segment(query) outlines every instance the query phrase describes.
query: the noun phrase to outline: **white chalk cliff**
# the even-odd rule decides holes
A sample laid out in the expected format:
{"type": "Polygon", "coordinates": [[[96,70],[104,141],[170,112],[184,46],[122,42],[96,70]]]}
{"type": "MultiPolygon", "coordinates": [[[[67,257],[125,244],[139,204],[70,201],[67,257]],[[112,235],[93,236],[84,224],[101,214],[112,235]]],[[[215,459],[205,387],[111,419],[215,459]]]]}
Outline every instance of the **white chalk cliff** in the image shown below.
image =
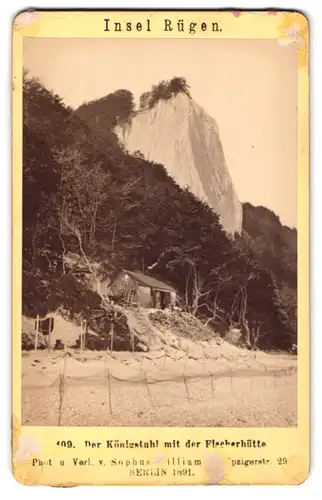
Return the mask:
{"type": "Polygon", "coordinates": [[[140,111],[132,119],[131,123],[122,124],[116,128],[116,133],[126,149],[131,153],[139,150],[146,159],[163,164],[167,171],[181,187],[188,187],[193,194],[204,201],[219,214],[221,223],[226,232],[232,234],[236,232],[240,233],[242,228],[242,206],[235,191],[226,163],[217,125],[214,119],[207,114],[196,102],[184,93],[180,93],[168,100],[159,100],[153,108],[140,111]]]}

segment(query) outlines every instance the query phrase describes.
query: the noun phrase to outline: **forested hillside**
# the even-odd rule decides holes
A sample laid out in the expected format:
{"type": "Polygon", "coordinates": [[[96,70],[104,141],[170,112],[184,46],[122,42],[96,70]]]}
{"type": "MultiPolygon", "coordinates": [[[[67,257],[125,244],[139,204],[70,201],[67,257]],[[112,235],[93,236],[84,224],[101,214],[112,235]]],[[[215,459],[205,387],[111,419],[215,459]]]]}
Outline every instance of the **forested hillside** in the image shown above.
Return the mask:
{"type": "Polygon", "coordinates": [[[245,247],[250,249],[252,257],[259,261],[261,265],[269,270],[278,286],[280,291],[282,303],[288,314],[293,328],[296,332],[297,326],[297,230],[293,229],[281,224],[279,217],[272,211],[262,206],[254,206],[249,203],[243,203],[243,224],[245,247]]]}
{"type": "Polygon", "coordinates": [[[140,110],[133,110],[133,94],[124,90],[115,92],[106,97],[82,105],[75,113],[94,130],[103,137],[113,129],[120,141],[121,145],[130,155],[140,151],[146,160],[163,165],[166,171],[179,186],[186,188],[199,199],[204,201],[219,215],[219,219],[225,231],[231,235],[242,233],[242,206],[234,186],[226,161],[217,123],[190,95],[189,87],[185,79],[176,77],[168,81],[162,81],[140,96],[140,110]]]}
{"type": "Polygon", "coordinates": [[[269,235],[269,230],[258,240],[247,226],[249,245],[228,238],[220,225],[218,216],[205,204],[197,199],[187,190],[181,189],[166,172],[164,166],[143,160],[141,154],[129,155],[121,149],[113,132],[113,123],[129,113],[130,94],[123,90],[95,102],[91,111],[89,105],[76,113],[64,106],[60,98],[45,89],[41,83],[24,76],[23,210],[23,313],[27,315],[44,314],[61,306],[73,314],[80,313],[86,317],[92,308],[99,307],[101,300],[100,296],[89,290],[86,276],[78,274],[68,265],[68,255],[78,255],[87,269],[87,275],[97,278],[112,276],[121,268],[138,269],[172,283],[180,292],[183,307],[215,328],[220,324],[226,329],[233,326],[241,328],[244,344],[250,347],[289,349],[297,336],[289,312],[282,304],[281,281],[289,283],[286,278],[293,270],[278,257],[278,239],[274,248],[268,247],[268,253],[253,252],[253,245],[264,244],[269,235]]]}

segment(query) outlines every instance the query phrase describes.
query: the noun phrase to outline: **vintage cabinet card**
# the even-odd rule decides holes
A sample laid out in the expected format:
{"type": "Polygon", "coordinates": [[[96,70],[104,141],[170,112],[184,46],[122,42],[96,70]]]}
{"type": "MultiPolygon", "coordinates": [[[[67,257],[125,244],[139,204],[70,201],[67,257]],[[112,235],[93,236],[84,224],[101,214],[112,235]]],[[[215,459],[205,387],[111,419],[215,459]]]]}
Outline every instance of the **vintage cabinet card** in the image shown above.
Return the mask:
{"type": "Polygon", "coordinates": [[[300,484],[308,477],[309,465],[309,140],[308,22],[302,13],[277,11],[33,11],[18,13],[13,24],[13,469],[16,480],[26,485],[300,484]]]}

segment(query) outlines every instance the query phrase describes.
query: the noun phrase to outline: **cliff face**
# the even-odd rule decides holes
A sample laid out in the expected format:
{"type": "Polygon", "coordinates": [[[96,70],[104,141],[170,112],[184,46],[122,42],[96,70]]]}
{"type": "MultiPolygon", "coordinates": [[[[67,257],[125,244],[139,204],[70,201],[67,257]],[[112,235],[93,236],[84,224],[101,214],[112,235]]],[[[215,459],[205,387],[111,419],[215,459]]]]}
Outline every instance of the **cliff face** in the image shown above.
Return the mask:
{"type": "Polygon", "coordinates": [[[115,131],[126,149],[131,153],[139,150],[144,156],[148,160],[163,164],[167,171],[181,187],[188,187],[191,192],[204,201],[219,214],[222,226],[228,234],[240,233],[242,228],[242,206],[235,191],[226,163],[217,125],[214,119],[207,114],[196,102],[184,93],[180,93],[170,99],[166,100],[159,100],[153,108],[142,110],[133,117],[130,123],[117,126],[115,131]]]}

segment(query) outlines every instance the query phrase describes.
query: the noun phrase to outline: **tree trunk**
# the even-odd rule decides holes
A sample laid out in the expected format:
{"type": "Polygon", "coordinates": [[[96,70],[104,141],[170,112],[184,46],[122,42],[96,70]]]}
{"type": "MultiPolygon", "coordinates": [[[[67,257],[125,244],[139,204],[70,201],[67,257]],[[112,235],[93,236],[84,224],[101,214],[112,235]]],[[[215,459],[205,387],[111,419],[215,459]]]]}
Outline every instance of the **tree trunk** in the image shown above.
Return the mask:
{"type": "Polygon", "coordinates": [[[242,287],[241,314],[241,326],[244,339],[245,343],[246,343],[247,347],[251,348],[252,346],[251,338],[251,334],[246,314],[247,314],[247,292],[246,287],[242,287]]]}

